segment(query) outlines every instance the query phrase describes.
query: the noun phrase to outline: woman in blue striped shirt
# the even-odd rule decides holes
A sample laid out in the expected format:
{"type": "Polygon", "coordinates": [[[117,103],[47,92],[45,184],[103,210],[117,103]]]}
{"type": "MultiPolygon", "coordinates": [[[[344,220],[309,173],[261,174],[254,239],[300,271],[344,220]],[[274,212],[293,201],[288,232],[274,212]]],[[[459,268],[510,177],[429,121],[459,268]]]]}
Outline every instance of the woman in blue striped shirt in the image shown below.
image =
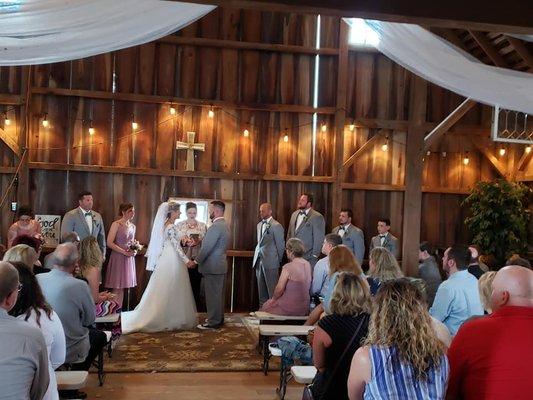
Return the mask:
{"type": "Polygon", "coordinates": [[[365,346],[360,348],[353,357],[348,383],[349,400],[362,399],[380,399],[396,400],[404,399],[431,400],[445,398],[449,369],[445,345],[438,339],[432,326],[431,319],[419,289],[406,278],[383,282],[376,296],[365,346]]]}

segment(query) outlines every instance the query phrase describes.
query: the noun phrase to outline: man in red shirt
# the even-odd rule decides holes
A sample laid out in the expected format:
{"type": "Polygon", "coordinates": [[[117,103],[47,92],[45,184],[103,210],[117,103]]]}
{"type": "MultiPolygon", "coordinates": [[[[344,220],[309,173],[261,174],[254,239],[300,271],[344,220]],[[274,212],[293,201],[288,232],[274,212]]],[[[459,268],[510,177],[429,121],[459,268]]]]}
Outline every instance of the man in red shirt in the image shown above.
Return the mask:
{"type": "Polygon", "coordinates": [[[533,271],[519,266],[509,266],[503,268],[497,273],[493,282],[491,302],[493,311],[491,315],[474,319],[464,324],[457,333],[448,351],[450,366],[450,376],[447,394],[447,399],[499,399],[531,399],[533,394],[533,271]]]}

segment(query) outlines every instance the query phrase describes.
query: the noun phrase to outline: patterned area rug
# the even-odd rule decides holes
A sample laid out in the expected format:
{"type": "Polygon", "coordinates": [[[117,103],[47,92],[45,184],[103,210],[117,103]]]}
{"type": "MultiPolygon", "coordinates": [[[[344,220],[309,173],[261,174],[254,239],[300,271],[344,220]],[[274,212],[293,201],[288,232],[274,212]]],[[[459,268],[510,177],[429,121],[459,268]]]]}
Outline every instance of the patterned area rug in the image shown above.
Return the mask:
{"type": "Polygon", "coordinates": [[[256,347],[258,341],[257,320],[248,316],[233,314],[226,316],[224,328],[216,331],[203,331],[196,329],[188,331],[179,331],[155,333],[135,333],[121,336],[113,351],[112,358],[105,361],[105,372],[183,372],[206,371],[257,371],[261,369],[262,356],[257,352],[256,347]]]}

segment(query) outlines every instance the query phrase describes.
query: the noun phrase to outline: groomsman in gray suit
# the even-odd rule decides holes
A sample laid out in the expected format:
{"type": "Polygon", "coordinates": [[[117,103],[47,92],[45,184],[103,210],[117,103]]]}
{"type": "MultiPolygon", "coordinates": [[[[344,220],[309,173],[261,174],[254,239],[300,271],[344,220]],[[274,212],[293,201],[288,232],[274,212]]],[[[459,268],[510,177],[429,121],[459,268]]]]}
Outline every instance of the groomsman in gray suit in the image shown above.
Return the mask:
{"type": "Polygon", "coordinates": [[[363,231],[359,228],[353,225],[352,224],[353,213],[351,209],[342,209],[339,215],[339,225],[333,229],[332,233],[337,234],[342,237],[342,243],[352,251],[359,264],[362,265],[365,251],[364,236],[363,231]]]}
{"type": "Polygon", "coordinates": [[[93,197],[91,192],[85,191],[80,193],[78,197],[79,207],[69,211],[64,215],[61,227],[61,234],[62,242],[72,232],[76,232],[81,240],[91,235],[95,237],[104,257],[106,253],[106,244],[104,224],[100,214],[92,209],[93,205],[93,197]]]}
{"type": "Polygon", "coordinates": [[[386,218],[382,218],[378,220],[377,231],[378,229],[378,235],[374,236],[371,241],[370,247],[370,251],[375,247],[383,247],[389,250],[393,254],[396,259],[398,259],[399,254],[398,239],[390,233],[390,219],[386,218]]]}
{"type": "Polygon", "coordinates": [[[199,265],[198,270],[203,276],[204,280],[205,294],[207,313],[207,318],[205,322],[196,327],[204,330],[211,329],[218,329],[224,324],[224,286],[227,270],[227,257],[226,253],[229,244],[230,236],[229,228],[224,218],[225,204],[221,201],[216,200],[211,202],[209,208],[212,224],[208,229],[203,239],[200,251],[195,261],[199,265]]]}
{"type": "Polygon", "coordinates": [[[313,197],[309,194],[305,193],[300,196],[298,203],[298,209],[291,216],[287,234],[287,240],[291,238],[298,238],[305,244],[305,252],[303,256],[313,267],[320,256],[325,234],[325,221],[323,215],[313,209],[313,197]]]}
{"type": "Polygon", "coordinates": [[[272,298],[279,276],[279,268],[285,250],[284,229],[282,225],[272,217],[272,206],[268,202],[260,205],[259,212],[261,220],[257,225],[257,243],[254,254],[253,263],[253,268],[255,269],[258,287],[259,303],[260,308],[269,298],[272,298]]]}

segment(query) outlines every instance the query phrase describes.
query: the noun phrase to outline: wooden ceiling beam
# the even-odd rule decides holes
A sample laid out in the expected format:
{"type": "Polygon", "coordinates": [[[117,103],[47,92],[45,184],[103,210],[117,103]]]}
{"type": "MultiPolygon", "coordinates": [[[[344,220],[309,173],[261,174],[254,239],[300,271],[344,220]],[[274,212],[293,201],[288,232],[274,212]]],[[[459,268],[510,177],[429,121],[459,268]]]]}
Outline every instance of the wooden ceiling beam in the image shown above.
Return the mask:
{"type": "Polygon", "coordinates": [[[5,130],[0,128],[0,140],[2,140],[18,157],[21,154],[20,147],[17,142],[16,139],[12,138],[5,130]]]}
{"type": "Polygon", "coordinates": [[[433,143],[437,142],[445,133],[449,131],[451,127],[457,123],[465,114],[477,104],[477,102],[469,98],[467,98],[452,112],[440,123],[428,134],[424,137],[424,150],[427,151],[433,143]]]}
{"type": "Polygon", "coordinates": [[[342,168],[345,169],[349,167],[363,154],[371,147],[380,139],[383,139],[383,134],[384,130],[382,130],[376,134],[371,138],[368,140],[353,154],[343,163],[342,168]]]}
{"type": "Polygon", "coordinates": [[[529,13],[525,12],[523,0],[508,0],[500,7],[487,7],[486,0],[473,0],[466,2],[462,0],[437,1],[415,0],[392,1],[388,0],[331,0],[327,1],[321,0],[189,0],[189,2],[205,4],[212,4],[225,7],[251,9],[266,11],[292,12],[302,14],[319,14],[328,16],[351,17],[373,19],[393,22],[412,23],[425,26],[476,30],[528,34],[533,34],[533,22],[529,13]]]}
{"type": "Polygon", "coordinates": [[[469,51],[467,47],[459,37],[452,29],[434,28],[433,31],[442,37],[444,37],[447,41],[451,43],[457,47],[468,52],[470,52],[469,51]]]}
{"type": "Polygon", "coordinates": [[[487,159],[494,168],[502,177],[507,178],[508,176],[506,166],[502,163],[490,152],[489,147],[489,143],[485,140],[480,139],[482,138],[477,138],[469,137],[471,142],[487,159]]]}
{"type": "Polygon", "coordinates": [[[485,33],[473,30],[469,30],[469,32],[489,58],[494,64],[495,66],[503,68],[508,68],[508,65],[498,51],[492,44],[485,34],[485,33]]]}
{"type": "Polygon", "coordinates": [[[533,156],[533,151],[531,151],[528,153],[524,151],[524,153],[520,159],[517,165],[517,171],[522,172],[531,160],[531,159],[533,156]]]}
{"type": "Polygon", "coordinates": [[[522,41],[513,37],[505,35],[505,37],[509,43],[510,45],[519,55],[529,67],[529,69],[533,69],[533,56],[526,47],[522,41]]]}

